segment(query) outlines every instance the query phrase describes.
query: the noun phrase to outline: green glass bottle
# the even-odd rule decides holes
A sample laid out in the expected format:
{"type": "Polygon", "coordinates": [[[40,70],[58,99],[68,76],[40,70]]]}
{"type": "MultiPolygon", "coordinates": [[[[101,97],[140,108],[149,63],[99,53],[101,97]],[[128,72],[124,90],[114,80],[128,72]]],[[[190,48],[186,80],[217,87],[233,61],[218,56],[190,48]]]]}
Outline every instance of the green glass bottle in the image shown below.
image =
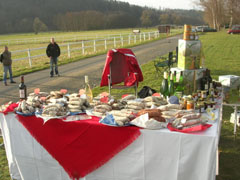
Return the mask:
{"type": "Polygon", "coordinates": [[[175,91],[176,93],[174,94],[182,94],[183,96],[184,88],[184,84],[183,71],[181,71],[177,86],[175,91]]]}
{"type": "Polygon", "coordinates": [[[174,74],[171,74],[169,88],[169,96],[175,95],[174,94],[175,89],[174,86],[174,74]]]}
{"type": "Polygon", "coordinates": [[[171,71],[169,71],[168,78],[168,84],[170,84],[171,71]]]}
{"type": "Polygon", "coordinates": [[[167,72],[164,72],[164,78],[161,85],[160,91],[162,95],[166,98],[169,94],[168,87],[168,76],[167,72]]]}
{"type": "Polygon", "coordinates": [[[174,73],[173,80],[174,84],[177,83],[177,72],[175,70],[174,73]]]}

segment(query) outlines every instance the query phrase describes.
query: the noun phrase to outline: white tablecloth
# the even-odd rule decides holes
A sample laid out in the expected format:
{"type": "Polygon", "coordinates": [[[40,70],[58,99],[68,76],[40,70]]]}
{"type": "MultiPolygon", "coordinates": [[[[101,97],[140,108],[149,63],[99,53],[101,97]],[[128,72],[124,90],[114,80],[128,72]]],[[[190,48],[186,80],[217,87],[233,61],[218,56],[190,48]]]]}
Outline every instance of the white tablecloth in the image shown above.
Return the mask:
{"type": "MultiPolygon", "coordinates": [[[[211,128],[204,132],[200,133],[188,134],[172,132],[166,129],[162,130],[141,130],[142,135],[133,143],[114,157],[107,163],[84,178],[87,180],[214,180],[216,176],[216,155],[221,127],[220,118],[218,120],[211,128]]],[[[19,180],[70,180],[64,169],[59,164],[29,133],[16,118],[14,114],[10,114],[6,116],[0,114],[0,127],[2,128],[4,140],[10,170],[11,178],[19,180]]]]}

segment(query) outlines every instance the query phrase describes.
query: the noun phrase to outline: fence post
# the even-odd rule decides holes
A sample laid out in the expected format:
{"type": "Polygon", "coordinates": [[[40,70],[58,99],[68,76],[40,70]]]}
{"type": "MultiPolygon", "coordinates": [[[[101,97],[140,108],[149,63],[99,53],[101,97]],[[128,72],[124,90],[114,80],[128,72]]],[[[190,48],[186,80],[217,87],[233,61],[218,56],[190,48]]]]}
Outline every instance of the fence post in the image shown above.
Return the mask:
{"type": "Polygon", "coordinates": [[[157,38],[157,32],[155,32],[155,38],[157,38]]]}
{"type": "Polygon", "coordinates": [[[129,46],[131,43],[131,35],[129,35],[128,42],[129,46]]]}
{"type": "Polygon", "coordinates": [[[134,45],[136,42],[136,34],[134,37],[134,45]]]}
{"type": "Polygon", "coordinates": [[[71,54],[70,45],[69,42],[67,46],[68,54],[68,58],[71,58],[71,54]]]}
{"type": "Polygon", "coordinates": [[[151,40],[151,36],[149,31],[148,36],[149,36],[149,40],[151,40]]]}
{"type": "Polygon", "coordinates": [[[96,53],[96,40],[94,40],[94,53],[96,53]]]}
{"type": "Polygon", "coordinates": [[[114,48],[116,48],[116,38],[114,36],[114,48]]]}
{"type": "Polygon", "coordinates": [[[27,53],[28,51],[28,56],[30,68],[32,67],[32,63],[30,50],[29,48],[28,50],[27,53]]]}
{"type": "Polygon", "coordinates": [[[146,34],[144,32],[144,41],[146,41],[146,34]]]}
{"type": "Polygon", "coordinates": [[[121,36],[121,45],[124,46],[123,36],[122,38],[121,36]]]}
{"type": "Polygon", "coordinates": [[[140,32],[140,42],[142,42],[142,34],[140,32]]]}
{"type": "Polygon", "coordinates": [[[107,42],[106,38],[104,42],[105,48],[106,51],[107,49],[107,42]]]}
{"type": "Polygon", "coordinates": [[[82,41],[82,53],[84,56],[85,52],[84,41],[82,41]]]}

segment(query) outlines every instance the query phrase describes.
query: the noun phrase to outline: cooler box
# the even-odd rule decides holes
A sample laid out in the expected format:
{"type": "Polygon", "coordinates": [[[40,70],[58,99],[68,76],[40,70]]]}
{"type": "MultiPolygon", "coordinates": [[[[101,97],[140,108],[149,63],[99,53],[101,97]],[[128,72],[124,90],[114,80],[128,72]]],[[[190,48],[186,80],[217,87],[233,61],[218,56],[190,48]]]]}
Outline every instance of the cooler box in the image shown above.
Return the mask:
{"type": "Polygon", "coordinates": [[[240,78],[239,76],[231,75],[225,75],[223,76],[219,76],[219,82],[224,86],[225,86],[236,89],[239,85],[240,87],[240,78]]]}
{"type": "Polygon", "coordinates": [[[200,68],[201,54],[201,42],[198,40],[179,40],[178,43],[178,49],[179,47],[178,56],[178,68],[185,69],[191,69],[193,63],[195,63],[195,69],[199,69],[200,68]],[[195,61],[196,62],[194,62],[194,58],[196,58],[195,61]]]}
{"type": "Polygon", "coordinates": [[[186,87],[185,90],[186,88],[185,94],[188,94],[189,92],[193,92],[194,88],[194,70],[195,72],[196,86],[196,90],[198,90],[200,86],[200,80],[203,76],[203,72],[207,70],[204,68],[197,69],[193,70],[190,70],[178,68],[171,68],[171,73],[175,73],[173,72],[176,71],[177,81],[180,76],[181,71],[183,71],[183,75],[184,83],[186,87]]]}

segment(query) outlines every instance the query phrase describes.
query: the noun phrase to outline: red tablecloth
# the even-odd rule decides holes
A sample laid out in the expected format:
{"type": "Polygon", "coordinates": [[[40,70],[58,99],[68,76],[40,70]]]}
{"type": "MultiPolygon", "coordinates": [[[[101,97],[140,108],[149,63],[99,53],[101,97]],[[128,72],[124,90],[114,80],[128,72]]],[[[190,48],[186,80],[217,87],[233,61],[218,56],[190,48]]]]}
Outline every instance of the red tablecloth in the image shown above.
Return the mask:
{"type": "Polygon", "coordinates": [[[101,166],[108,161],[118,153],[132,143],[141,134],[139,128],[135,127],[110,127],[99,123],[99,118],[93,117],[89,120],[83,120],[71,122],[65,122],[59,119],[54,119],[49,121],[43,125],[43,120],[34,116],[26,117],[21,116],[17,114],[17,118],[36,140],[59,162],[71,178],[76,178],[78,179],[85,176],[96,169],[101,166]]]}

